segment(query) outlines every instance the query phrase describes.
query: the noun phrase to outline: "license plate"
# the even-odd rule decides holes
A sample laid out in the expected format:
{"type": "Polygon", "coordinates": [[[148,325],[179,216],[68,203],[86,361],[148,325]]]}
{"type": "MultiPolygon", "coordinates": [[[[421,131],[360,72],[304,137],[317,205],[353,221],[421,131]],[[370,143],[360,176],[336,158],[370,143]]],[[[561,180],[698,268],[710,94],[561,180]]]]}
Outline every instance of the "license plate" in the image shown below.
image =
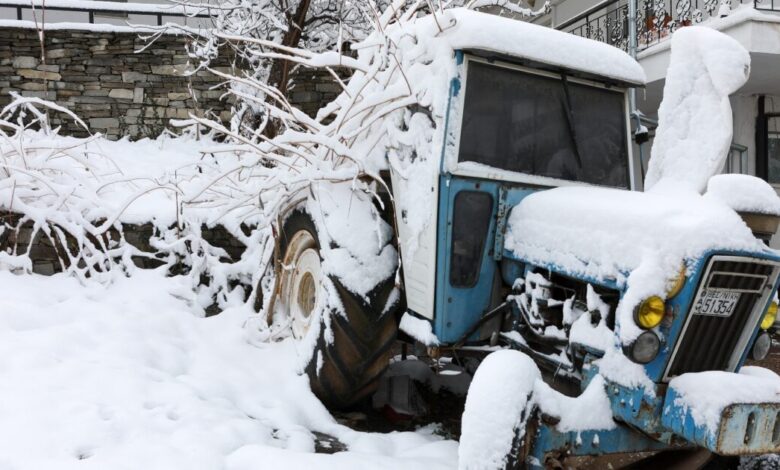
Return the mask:
{"type": "Polygon", "coordinates": [[[713,290],[705,290],[699,297],[694,308],[694,314],[724,317],[729,317],[734,311],[741,294],[736,292],[713,290]]]}

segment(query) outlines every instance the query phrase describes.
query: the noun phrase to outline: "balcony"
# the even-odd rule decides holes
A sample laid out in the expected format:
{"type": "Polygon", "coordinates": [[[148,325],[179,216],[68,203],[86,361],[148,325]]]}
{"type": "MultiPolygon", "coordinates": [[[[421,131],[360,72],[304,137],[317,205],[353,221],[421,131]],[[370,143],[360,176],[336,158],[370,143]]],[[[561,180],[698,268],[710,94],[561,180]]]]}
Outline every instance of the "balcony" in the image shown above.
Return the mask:
{"type": "MultiPolygon", "coordinates": [[[[751,14],[759,15],[765,12],[780,12],[780,0],[741,0],[708,0],[638,0],[636,21],[637,35],[637,52],[642,51],[662,42],[679,28],[694,25],[734,14],[734,10],[751,10],[751,14]]],[[[609,44],[628,51],[628,0],[605,0],[571,19],[557,25],[556,29],[609,44]]]]}
{"type": "Polygon", "coordinates": [[[109,1],[61,0],[0,0],[0,20],[13,20],[52,23],[83,24],[99,24],[161,26],[166,23],[186,24],[192,26],[206,21],[219,7],[206,4],[204,7],[189,6],[182,4],[157,4],[129,3],[109,1]]]}

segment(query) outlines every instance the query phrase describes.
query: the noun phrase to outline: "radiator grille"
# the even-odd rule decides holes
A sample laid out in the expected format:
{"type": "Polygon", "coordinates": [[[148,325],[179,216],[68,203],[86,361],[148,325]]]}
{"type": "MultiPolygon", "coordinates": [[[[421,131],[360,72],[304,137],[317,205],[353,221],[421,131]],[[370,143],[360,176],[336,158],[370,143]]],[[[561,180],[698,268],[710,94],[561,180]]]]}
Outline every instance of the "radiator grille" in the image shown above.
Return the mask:
{"type": "Polygon", "coordinates": [[[747,258],[716,256],[711,258],[693,302],[666,374],[667,379],[684,373],[714,370],[734,371],[751,334],[758,322],[778,273],[777,265],[770,262],[747,258]],[[733,312],[730,316],[721,316],[696,314],[694,306],[706,290],[715,290],[727,292],[736,292],[740,295],[733,312]]]}

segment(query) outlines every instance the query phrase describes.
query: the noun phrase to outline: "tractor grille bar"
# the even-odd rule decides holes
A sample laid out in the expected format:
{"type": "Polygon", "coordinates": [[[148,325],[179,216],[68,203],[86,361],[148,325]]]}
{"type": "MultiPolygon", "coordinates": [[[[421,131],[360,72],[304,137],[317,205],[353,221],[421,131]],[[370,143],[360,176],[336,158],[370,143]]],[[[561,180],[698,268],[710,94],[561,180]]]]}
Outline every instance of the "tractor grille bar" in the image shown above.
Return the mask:
{"type": "Polygon", "coordinates": [[[759,321],[778,275],[778,264],[768,261],[744,257],[724,256],[713,256],[710,260],[688,314],[665,375],[666,380],[684,373],[714,370],[734,371],[753,332],[759,321]],[[727,316],[698,314],[695,306],[707,291],[718,291],[724,293],[738,293],[739,297],[731,314],[727,316]]]}

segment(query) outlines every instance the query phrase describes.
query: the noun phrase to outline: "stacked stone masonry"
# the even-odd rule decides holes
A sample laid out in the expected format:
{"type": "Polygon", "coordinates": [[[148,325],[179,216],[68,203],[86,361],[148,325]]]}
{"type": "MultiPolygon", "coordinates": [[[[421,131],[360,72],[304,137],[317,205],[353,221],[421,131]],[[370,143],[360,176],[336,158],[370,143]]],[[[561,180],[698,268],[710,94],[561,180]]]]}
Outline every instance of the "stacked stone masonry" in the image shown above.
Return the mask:
{"type": "MultiPolygon", "coordinates": [[[[0,27],[0,107],[11,102],[10,92],[54,101],[74,112],[95,132],[100,132],[113,139],[125,136],[133,138],[155,137],[167,127],[171,119],[186,119],[191,114],[212,113],[225,122],[230,118],[230,104],[223,100],[224,89],[220,88],[221,79],[204,70],[187,76],[190,60],[185,51],[186,37],[178,35],[164,35],[151,45],[134,33],[67,30],[51,30],[45,32],[45,52],[43,61],[36,29],[0,27]]],[[[62,126],[64,134],[82,136],[86,132],[69,119],[53,115],[52,124],[62,126]]],[[[214,67],[227,70],[229,61],[225,58],[214,67]]]]}
{"type": "MultiPolygon", "coordinates": [[[[314,117],[321,108],[335,99],[342,91],[341,85],[337,83],[327,71],[319,69],[314,69],[299,67],[292,76],[292,84],[289,95],[290,102],[308,115],[314,117]]],[[[348,81],[349,70],[345,69],[337,69],[336,72],[344,82],[348,81]]]]}
{"type": "MultiPolygon", "coordinates": [[[[222,79],[204,70],[190,75],[191,60],[186,53],[186,37],[179,35],[162,35],[151,45],[136,33],[124,32],[100,32],[81,30],[50,30],[45,33],[45,52],[42,59],[39,39],[35,29],[0,27],[0,108],[11,102],[11,92],[53,101],[75,113],[87,124],[92,132],[99,132],[112,139],[128,136],[133,139],[155,137],[168,127],[171,119],[187,119],[191,113],[198,115],[209,113],[226,123],[230,118],[231,103],[224,99],[225,91],[222,79]]],[[[341,90],[340,85],[324,70],[297,68],[292,78],[289,101],[312,117],[319,109],[337,97],[341,90]]],[[[51,118],[53,126],[61,126],[64,135],[85,136],[87,132],[70,119],[55,115],[51,118]]],[[[221,57],[213,67],[223,71],[231,71],[230,57],[221,57]]],[[[347,71],[338,70],[341,79],[347,80],[347,71]]]]}

